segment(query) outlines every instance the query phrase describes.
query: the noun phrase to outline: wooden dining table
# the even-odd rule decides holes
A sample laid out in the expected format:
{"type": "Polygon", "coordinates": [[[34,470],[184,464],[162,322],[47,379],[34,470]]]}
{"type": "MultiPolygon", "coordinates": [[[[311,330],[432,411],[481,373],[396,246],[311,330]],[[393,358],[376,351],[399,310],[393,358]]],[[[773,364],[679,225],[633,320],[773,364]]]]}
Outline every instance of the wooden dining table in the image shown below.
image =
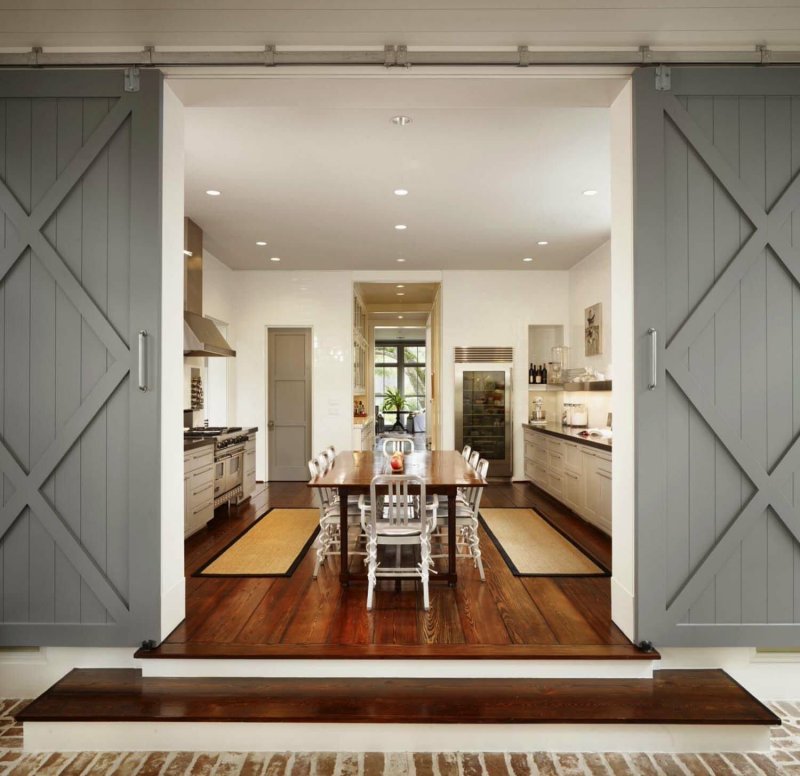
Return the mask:
{"type": "MultiPolygon", "coordinates": [[[[446,580],[451,587],[456,586],[456,495],[459,488],[480,487],[489,484],[468,463],[458,451],[443,450],[439,451],[418,451],[404,455],[404,474],[418,476],[425,480],[426,494],[446,497],[448,506],[447,534],[448,538],[448,568],[444,574],[439,574],[436,578],[446,580]]],[[[372,477],[392,473],[389,464],[389,457],[380,452],[366,451],[343,451],[337,454],[331,466],[326,473],[309,481],[308,486],[314,488],[334,488],[338,490],[340,502],[341,557],[340,582],[346,587],[351,580],[366,578],[365,574],[351,573],[349,569],[348,536],[348,499],[353,495],[369,494],[372,477]]]]}

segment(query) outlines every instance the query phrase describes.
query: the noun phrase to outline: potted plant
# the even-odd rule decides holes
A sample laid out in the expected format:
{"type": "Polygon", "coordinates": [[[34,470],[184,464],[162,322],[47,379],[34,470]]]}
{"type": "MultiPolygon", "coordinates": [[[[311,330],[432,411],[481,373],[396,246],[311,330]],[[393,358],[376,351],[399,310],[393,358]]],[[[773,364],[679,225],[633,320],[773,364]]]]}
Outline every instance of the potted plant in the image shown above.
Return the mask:
{"type": "Polygon", "coordinates": [[[395,425],[400,424],[402,425],[400,419],[400,412],[408,405],[405,399],[398,391],[388,388],[386,390],[382,407],[383,412],[392,412],[396,413],[397,419],[395,425]]]}

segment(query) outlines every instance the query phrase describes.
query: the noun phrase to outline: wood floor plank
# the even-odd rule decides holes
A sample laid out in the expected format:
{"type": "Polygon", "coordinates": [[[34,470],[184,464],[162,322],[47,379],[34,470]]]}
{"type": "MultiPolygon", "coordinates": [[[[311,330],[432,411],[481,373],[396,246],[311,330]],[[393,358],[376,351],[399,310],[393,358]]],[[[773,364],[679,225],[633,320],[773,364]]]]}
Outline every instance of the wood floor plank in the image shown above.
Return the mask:
{"type": "Polygon", "coordinates": [[[521,579],[532,599],[560,643],[573,644],[603,644],[603,640],[586,619],[583,614],[557,584],[558,579],[543,577],[530,577],[521,579]]]}
{"type": "Polygon", "coordinates": [[[458,610],[458,602],[455,589],[441,587],[432,591],[435,601],[429,610],[425,611],[423,607],[419,607],[417,611],[418,618],[417,629],[420,642],[428,644],[464,644],[466,640],[458,610]]]}
{"type": "Polygon", "coordinates": [[[779,718],[721,670],[657,670],[652,679],[514,679],[269,678],[177,678],[143,677],[138,669],[75,669],[25,708],[18,718],[24,722],[86,721],[307,722],[479,723],[484,724],[535,723],[653,724],[780,724],[779,718]]]}
{"type": "Polygon", "coordinates": [[[610,614],[611,609],[610,578],[594,577],[584,577],[582,578],[561,578],[556,580],[556,584],[564,591],[573,605],[579,609],[585,619],[602,639],[604,644],[631,644],[627,638],[611,619],[610,614]]]}

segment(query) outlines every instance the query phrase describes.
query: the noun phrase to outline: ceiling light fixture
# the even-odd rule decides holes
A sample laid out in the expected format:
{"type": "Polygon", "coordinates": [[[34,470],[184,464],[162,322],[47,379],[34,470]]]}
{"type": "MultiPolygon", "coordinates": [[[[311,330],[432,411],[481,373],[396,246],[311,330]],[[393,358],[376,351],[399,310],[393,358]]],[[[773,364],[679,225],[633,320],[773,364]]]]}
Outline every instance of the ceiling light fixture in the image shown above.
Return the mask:
{"type": "Polygon", "coordinates": [[[190,257],[193,255],[191,251],[189,250],[184,249],[183,252],[184,255],[190,257]]]}
{"type": "Polygon", "coordinates": [[[406,126],[412,123],[412,117],[405,115],[396,115],[391,118],[392,123],[397,126],[406,126]]]}
{"type": "Polygon", "coordinates": [[[405,285],[403,284],[398,284],[397,283],[396,288],[401,289],[405,287],[405,285]]]}
{"type": "Polygon", "coordinates": [[[404,258],[398,258],[396,261],[399,263],[405,263],[406,259],[404,258]]]}
{"type": "Polygon", "coordinates": [[[262,246],[262,247],[267,245],[267,242],[265,241],[260,240],[255,242],[257,246],[262,246]]]}
{"type": "Polygon", "coordinates": [[[550,243],[546,240],[541,240],[537,242],[537,245],[541,246],[545,246],[549,244],[550,243]]]}
{"type": "Polygon", "coordinates": [[[596,190],[589,189],[582,192],[584,196],[591,197],[597,195],[598,191],[596,190]]]}
{"type": "Polygon", "coordinates": [[[270,260],[272,262],[280,262],[282,258],[278,257],[271,257],[270,260]]]}
{"type": "Polygon", "coordinates": [[[404,316],[400,315],[399,315],[396,317],[400,320],[402,320],[404,316]]]}
{"type": "Polygon", "coordinates": [[[394,194],[399,197],[403,197],[408,195],[409,191],[403,188],[399,188],[394,190],[394,194]]]}
{"type": "Polygon", "coordinates": [[[407,229],[407,225],[403,224],[398,224],[394,226],[395,230],[402,231],[407,229]]]}
{"type": "Polygon", "coordinates": [[[396,296],[403,296],[406,294],[403,292],[397,292],[396,296]]]}
{"type": "Polygon", "coordinates": [[[525,257],[524,259],[523,257],[523,262],[532,262],[534,258],[530,257],[525,257]]]}
{"type": "Polygon", "coordinates": [[[204,192],[209,196],[215,197],[221,195],[221,192],[218,190],[211,189],[204,192]]]}

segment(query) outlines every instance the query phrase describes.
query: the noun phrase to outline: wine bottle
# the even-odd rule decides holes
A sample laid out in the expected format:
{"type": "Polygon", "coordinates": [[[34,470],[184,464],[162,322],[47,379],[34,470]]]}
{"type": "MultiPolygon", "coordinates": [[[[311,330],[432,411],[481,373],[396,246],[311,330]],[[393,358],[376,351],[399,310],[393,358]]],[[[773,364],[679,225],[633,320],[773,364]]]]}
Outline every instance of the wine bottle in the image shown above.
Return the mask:
{"type": "Polygon", "coordinates": [[[542,380],[542,375],[541,371],[537,366],[534,370],[534,382],[537,384],[541,384],[542,380]]]}
{"type": "Polygon", "coordinates": [[[542,364],[542,382],[543,384],[547,384],[547,371],[546,364],[542,364]]]}
{"type": "Polygon", "coordinates": [[[529,385],[534,383],[534,370],[533,363],[530,363],[528,375],[528,381],[529,385]]]}

